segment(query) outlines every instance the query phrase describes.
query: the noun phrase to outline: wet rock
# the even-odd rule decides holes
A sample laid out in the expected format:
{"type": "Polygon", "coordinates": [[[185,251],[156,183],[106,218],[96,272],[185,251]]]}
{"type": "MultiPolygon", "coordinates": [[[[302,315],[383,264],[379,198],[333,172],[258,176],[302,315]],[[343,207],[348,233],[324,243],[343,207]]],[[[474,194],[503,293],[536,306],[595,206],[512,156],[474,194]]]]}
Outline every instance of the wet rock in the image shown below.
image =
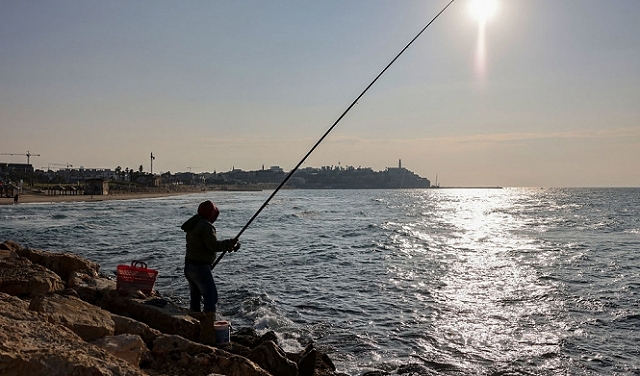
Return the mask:
{"type": "Polygon", "coordinates": [[[316,367],[317,357],[318,352],[312,344],[307,347],[301,356],[300,360],[298,362],[298,376],[313,376],[316,367]]]}
{"type": "Polygon", "coordinates": [[[227,352],[223,350],[200,344],[176,335],[161,335],[155,340],[152,352],[156,360],[153,366],[154,369],[162,369],[172,374],[190,376],[198,376],[218,373],[230,376],[270,376],[269,373],[250,360],[227,352]]]}
{"type": "Polygon", "coordinates": [[[297,376],[298,372],[297,364],[294,362],[288,359],[286,353],[271,340],[267,340],[254,349],[249,353],[248,358],[256,363],[269,372],[274,375],[289,376],[297,376]]]}
{"type": "Polygon", "coordinates": [[[253,348],[257,347],[260,343],[260,338],[254,328],[244,327],[237,330],[231,333],[231,342],[236,344],[240,344],[249,348],[253,348]]]}

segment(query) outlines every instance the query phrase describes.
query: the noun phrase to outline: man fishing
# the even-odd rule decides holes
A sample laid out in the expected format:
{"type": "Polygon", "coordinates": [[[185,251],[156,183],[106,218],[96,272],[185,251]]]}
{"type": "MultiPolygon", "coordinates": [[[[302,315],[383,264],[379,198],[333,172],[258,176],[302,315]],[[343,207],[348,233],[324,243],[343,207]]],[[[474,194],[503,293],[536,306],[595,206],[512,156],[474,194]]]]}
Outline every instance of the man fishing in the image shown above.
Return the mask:
{"type": "Polygon", "coordinates": [[[190,309],[195,317],[199,318],[201,322],[201,330],[200,339],[202,343],[210,345],[215,344],[215,334],[214,327],[216,307],[218,296],[212,273],[212,266],[216,258],[216,252],[232,252],[240,248],[239,239],[218,240],[215,228],[213,224],[219,216],[219,210],[210,200],[201,203],[198,208],[197,214],[188,219],[180,228],[186,232],[186,251],[184,272],[190,288],[190,309]],[[201,300],[203,300],[203,309],[201,312],[201,300]]]}

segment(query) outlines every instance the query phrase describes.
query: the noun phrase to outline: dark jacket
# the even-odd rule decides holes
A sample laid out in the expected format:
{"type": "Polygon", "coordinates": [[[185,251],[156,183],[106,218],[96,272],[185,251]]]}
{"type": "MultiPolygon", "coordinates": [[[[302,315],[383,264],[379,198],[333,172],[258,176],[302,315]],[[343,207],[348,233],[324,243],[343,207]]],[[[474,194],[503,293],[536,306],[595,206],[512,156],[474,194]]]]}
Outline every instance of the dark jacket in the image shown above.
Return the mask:
{"type": "Polygon", "coordinates": [[[230,240],[218,241],[215,226],[200,215],[194,215],[181,226],[181,229],[186,232],[186,255],[185,260],[189,262],[207,264],[212,265],[216,258],[216,252],[231,249],[230,240]]]}

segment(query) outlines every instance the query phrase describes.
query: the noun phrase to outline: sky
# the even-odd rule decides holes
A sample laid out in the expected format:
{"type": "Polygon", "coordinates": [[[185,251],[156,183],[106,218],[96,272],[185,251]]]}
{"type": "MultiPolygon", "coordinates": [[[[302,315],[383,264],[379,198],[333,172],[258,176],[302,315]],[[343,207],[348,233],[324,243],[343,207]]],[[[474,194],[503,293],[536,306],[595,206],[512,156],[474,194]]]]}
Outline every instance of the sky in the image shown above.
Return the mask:
{"type": "MultiPolygon", "coordinates": [[[[290,171],[369,84],[449,0],[187,1],[31,1],[5,0],[0,2],[0,154],[0,162],[26,163],[28,152],[34,168],[72,167],[151,170],[150,153],[154,154],[153,172],[221,172],[235,169],[254,170],[278,166],[290,171]]],[[[640,0],[498,0],[495,15],[483,23],[469,13],[470,0],[457,0],[413,43],[355,105],[301,167],[341,166],[368,167],[378,171],[401,165],[443,186],[567,187],[640,187],[640,0]]]]}

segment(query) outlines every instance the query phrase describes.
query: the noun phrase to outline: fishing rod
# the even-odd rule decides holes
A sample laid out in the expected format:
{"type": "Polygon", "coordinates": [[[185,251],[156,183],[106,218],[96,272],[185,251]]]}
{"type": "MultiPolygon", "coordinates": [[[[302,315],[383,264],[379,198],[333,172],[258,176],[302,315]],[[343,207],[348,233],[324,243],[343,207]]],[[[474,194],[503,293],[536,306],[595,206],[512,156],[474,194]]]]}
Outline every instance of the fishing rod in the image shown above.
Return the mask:
{"type": "MultiPolygon", "coordinates": [[[[283,180],[262,205],[239,232],[234,239],[238,240],[243,233],[267,205],[276,194],[286,183],[289,179],[299,168],[320,144],[344,117],[356,104],[375,83],[413,43],[455,0],[451,0],[419,33],[399,52],[362,92],[347,108],[306,154],[290,172],[286,176],[283,180]]],[[[227,252],[225,249],[211,267],[213,269],[227,252]]],[[[238,248],[237,246],[234,250],[238,248]]]]}

